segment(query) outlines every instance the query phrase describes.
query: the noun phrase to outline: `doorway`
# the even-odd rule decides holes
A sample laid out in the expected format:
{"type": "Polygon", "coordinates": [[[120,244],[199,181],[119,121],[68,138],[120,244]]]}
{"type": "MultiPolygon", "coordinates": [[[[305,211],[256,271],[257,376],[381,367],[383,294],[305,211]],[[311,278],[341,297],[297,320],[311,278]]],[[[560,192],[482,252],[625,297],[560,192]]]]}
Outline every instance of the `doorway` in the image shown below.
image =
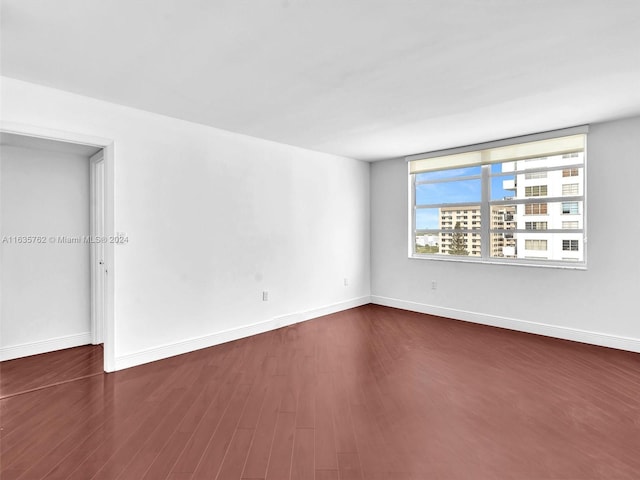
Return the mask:
{"type": "MultiPolygon", "coordinates": [[[[11,148],[21,151],[22,160],[43,156],[42,151],[48,151],[51,162],[39,160],[40,164],[20,165],[23,173],[30,174],[21,180],[39,184],[31,185],[30,195],[37,196],[41,206],[39,216],[46,216],[47,208],[52,219],[47,228],[37,229],[27,221],[34,211],[23,214],[24,206],[15,206],[13,213],[0,220],[4,252],[0,259],[2,271],[11,273],[11,264],[27,253],[31,263],[23,263],[20,282],[8,282],[3,278],[0,294],[4,304],[0,322],[11,335],[3,335],[4,340],[0,347],[1,360],[8,360],[90,344],[105,346],[101,356],[103,371],[114,371],[113,321],[113,246],[107,240],[113,236],[113,144],[110,140],[75,135],[62,132],[40,131],[32,127],[6,128],[3,124],[1,132],[3,149],[11,148]],[[32,306],[48,302],[51,308],[67,309],[72,313],[64,314],[66,323],[57,334],[49,324],[33,335],[34,341],[25,341],[25,332],[11,332],[11,324],[19,313],[15,307],[23,308],[35,320],[29,328],[38,329],[38,312],[32,312],[32,306]],[[86,169],[86,185],[69,187],[77,197],[65,193],[65,176],[82,175],[82,168],[86,169]],[[71,211],[86,212],[84,228],[68,222],[71,211]],[[85,312],[84,328],[67,321],[78,308],[85,312]],[[22,231],[10,222],[11,215],[25,218],[25,226],[31,225],[30,232],[22,231]],[[7,256],[9,242],[28,242],[7,256]],[[80,209],[78,192],[86,187],[86,196],[81,197],[84,204],[80,209]],[[45,288],[37,283],[43,278],[50,283],[45,288]],[[85,159],[81,168],[75,158],[79,156],[85,159]],[[33,167],[48,170],[34,175],[33,167]],[[19,302],[6,300],[15,300],[16,292],[24,297],[19,302]],[[54,166],[57,159],[61,162],[57,171],[54,166]],[[57,191],[51,184],[58,182],[57,191]],[[51,214],[55,205],[57,214],[51,214]],[[39,252],[35,243],[41,243],[39,252]],[[72,255],[73,250],[81,253],[72,255]],[[51,230],[53,224],[58,230],[51,230]]],[[[3,214],[11,210],[19,197],[9,195],[11,188],[6,188],[3,197],[3,214]]],[[[6,157],[3,171],[10,178],[0,178],[5,183],[20,177],[6,157]]]]}

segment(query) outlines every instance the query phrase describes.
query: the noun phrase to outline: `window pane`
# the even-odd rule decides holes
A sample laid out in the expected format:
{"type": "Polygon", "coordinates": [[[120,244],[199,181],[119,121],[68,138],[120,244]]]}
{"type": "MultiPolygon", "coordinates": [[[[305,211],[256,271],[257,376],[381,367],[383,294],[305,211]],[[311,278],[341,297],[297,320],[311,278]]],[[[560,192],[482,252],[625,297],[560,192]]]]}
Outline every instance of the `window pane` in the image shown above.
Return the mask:
{"type": "Polygon", "coordinates": [[[417,234],[415,237],[415,253],[424,254],[439,254],[439,234],[417,234]]]}
{"type": "Polygon", "coordinates": [[[479,229],[481,219],[480,204],[474,205],[465,205],[449,207],[444,207],[439,209],[441,229],[460,229],[464,230],[479,229]]]}
{"type": "MultiPolygon", "coordinates": [[[[495,213],[495,209],[500,208],[504,209],[509,208],[510,219],[516,229],[523,230],[571,229],[575,229],[582,228],[582,217],[583,201],[569,202],[548,202],[540,203],[534,200],[531,203],[519,204],[508,206],[500,206],[492,205],[491,209],[493,217],[492,222],[496,222],[495,213]]],[[[501,228],[492,223],[491,229],[501,228]]]]}
{"type": "Polygon", "coordinates": [[[481,219],[480,204],[474,205],[466,205],[438,208],[420,208],[416,209],[416,230],[436,230],[438,229],[447,230],[459,229],[464,230],[479,230],[481,226],[481,219]]]}
{"type": "Polygon", "coordinates": [[[447,255],[464,256],[477,257],[481,256],[481,238],[480,233],[459,232],[457,229],[450,232],[442,232],[440,235],[440,249],[442,254],[447,255]]]}
{"type": "Polygon", "coordinates": [[[582,195],[582,186],[583,167],[577,167],[562,169],[562,165],[571,165],[582,161],[582,157],[563,159],[561,155],[539,159],[532,159],[515,162],[507,162],[491,166],[491,200],[499,200],[513,198],[521,199],[535,197],[570,195],[582,195]],[[543,168],[556,168],[553,170],[538,170],[543,168]],[[533,169],[539,169],[536,171],[529,171],[533,169]]]}
{"type": "MultiPolygon", "coordinates": [[[[574,165],[584,163],[584,153],[575,153],[566,155],[568,156],[560,155],[521,160],[514,162],[505,162],[504,164],[509,171],[522,171],[531,169],[550,168],[556,168],[568,165],[574,165]]],[[[562,175],[559,170],[558,175],[562,175]]]]}
{"type": "Polygon", "coordinates": [[[516,196],[516,175],[503,175],[491,177],[491,200],[507,200],[516,196]]]}
{"type": "Polygon", "coordinates": [[[447,232],[423,234],[419,233],[415,235],[415,253],[424,254],[430,254],[448,256],[456,256],[481,257],[481,238],[480,233],[463,232],[458,230],[452,230],[447,232]]]}
{"type": "Polygon", "coordinates": [[[491,229],[516,229],[516,217],[517,207],[514,205],[499,205],[491,207],[491,229]]]}
{"type": "Polygon", "coordinates": [[[481,182],[478,178],[477,180],[467,180],[428,184],[424,184],[416,185],[416,205],[442,204],[445,203],[464,203],[469,202],[478,203],[481,199],[481,182]]]}
{"type": "Polygon", "coordinates": [[[552,261],[583,261],[583,247],[582,242],[583,235],[579,233],[546,233],[542,231],[508,233],[500,233],[493,231],[491,233],[490,254],[492,258],[507,258],[552,261]]]}
{"type": "Polygon", "coordinates": [[[476,166],[474,167],[462,168],[447,170],[442,170],[430,172],[427,172],[416,174],[416,182],[431,181],[438,180],[477,175],[479,176],[481,173],[481,166],[476,166]]]}
{"type": "Polygon", "coordinates": [[[440,209],[436,208],[420,208],[416,209],[415,218],[415,228],[418,230],[424,230],[439,229],[440,209]]]}

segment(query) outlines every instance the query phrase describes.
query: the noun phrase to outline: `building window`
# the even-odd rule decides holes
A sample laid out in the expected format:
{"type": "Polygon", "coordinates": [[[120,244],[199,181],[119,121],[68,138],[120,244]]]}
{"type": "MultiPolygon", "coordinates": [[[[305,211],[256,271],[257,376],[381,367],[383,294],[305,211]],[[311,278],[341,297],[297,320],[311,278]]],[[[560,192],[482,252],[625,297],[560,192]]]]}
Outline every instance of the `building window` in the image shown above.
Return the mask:
{"type": "Polygon", "coordinates": [[[525,222],[525,229],[528,230],[547,230],[547,228],[548,222],[525,222]]]}
{"type": "Polygon", "coordinates": [[[579,213],[579,207],[578,202],[562,202],[562,214],[568,214],[575,215],[579,213]]]}
{"type": "Polygon", "coordinates": [[[528,250],[547,250],[547,240],[533,239],[528,239],[530,240],[525,240],[525,249],[528,250]]]}
{"type": "MultiPolygon", "coordinates": [[[[557,248],[548,250],[548,246],[562,241],[560,227],[572,230],[572,234],[584,234],[584,180],[586,129],[569,129],[566,135],[554,136],[542,134],[522,143],[506,140],[478,146],[411,156],[409,157],[411,228],[410,257],[531,264],[541,263],[562,266],[564,260],[557,248]],[[545,179],[543,185],[528,185],[528,180],[545,179]],[[576,215],[571,222],[561,221],[561,215],[576,215]],[[564,177],[574,177],[569,185],[561,183],[564,177]],[[526,253],[532,250],[545,251],[541,254],[530,255],[526,253]],[[560,192],[565,196],[571,201],[561,201],[560,192]],[[537,216],[545,216],[539,220],[528,216],[537,216]]],[[[570,259],[575,268],[575,259],[584,266],[584,251],[570,259]]]]}
{"type": "Polygon", "coordinates": [[[535,186],[529,186],[525,187],[525,196],[528,197],[533,197],[546,196],[547,194],[547,185],[537,185],[535,186]]]}
{"type": "Polygon", "coordinates": [[[531,203],[525,205],[525,214],[528,215],[546,215],[547,213],[547,204],[545,203],[531,203]]]}
{"type": "Polygon", "coordinates": [[[579,189],[579,184],[575,183],[576,184],[563,184],[562,187],[562,195],[565,196],[572,195],[570,196],[577,195],[578,195],[579,189]]]}
{"type": "Polygon", "coordinates": [[[577,240],[562,240],[562,250],[565,251],[578,251],[579,249],[579,241],[577,240]]]}
{"type": "Polygon", "coordinates": [[[578,229],[579,227],[579,222],[577,221],[563,221],[562,224],[562,228],[565,229],[578,229]]]}
{"type": "Polygon", "coordinates": [[[525,173],[525,178],[526,180],[535,179],[540,179],[547,178],[547,172],[545,171],[537,171],[539,172],[535,172],[525,173]]]}

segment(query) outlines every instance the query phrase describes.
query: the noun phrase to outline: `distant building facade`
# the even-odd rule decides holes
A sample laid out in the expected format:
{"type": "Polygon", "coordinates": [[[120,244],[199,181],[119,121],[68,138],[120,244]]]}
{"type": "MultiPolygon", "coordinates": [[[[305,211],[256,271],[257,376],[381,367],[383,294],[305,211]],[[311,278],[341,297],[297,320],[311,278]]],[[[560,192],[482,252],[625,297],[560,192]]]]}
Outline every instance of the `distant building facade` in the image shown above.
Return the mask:
{"type": "Polygon", "coordinates": [[[480,205],[458,205],[454,207],[446,207],[440,208],[439,221],[439,228],[445,230],[452,230],[449,232],[442,232],[439,234],[440,238],[440,253],[446,254],[450,254],[453,239],[456,232],[454,229],[459,223],[459,230],[478,230],[478,233],[473,233],[465,232],[461,233],[465,241],[466,248],[470,256],[481,256],[481,238],[479,230],[481,223],[480,205]]]}
{"type": "Polygon", "coordinates": [[[517,173],[514,180],[503,181],[503,189],[514,191],[514,197],[518,199],[532,199],[539,196],[541,201],[515,205],[516,229],[526,231],[517,233],[515,242],[516,258],[573,261],[584,261],[584,235],[581,231],[577,232],[572,231],[584,228],[584,202],[575,198],[584,195],[584,169],[575,165],[583,163],[583,153],[566,154],[502,164],[502,172],[524,170],[534,170],[527,173],[517,173]]]}

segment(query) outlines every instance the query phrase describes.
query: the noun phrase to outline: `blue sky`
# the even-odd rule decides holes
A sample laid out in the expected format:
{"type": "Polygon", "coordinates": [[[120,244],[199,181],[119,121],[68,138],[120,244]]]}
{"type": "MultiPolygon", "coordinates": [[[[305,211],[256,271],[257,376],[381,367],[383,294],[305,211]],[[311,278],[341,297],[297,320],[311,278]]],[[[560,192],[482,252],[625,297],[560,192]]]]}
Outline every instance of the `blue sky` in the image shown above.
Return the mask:
{"type": "MultiPolygon", "coordinates": [[[[481,183],[479,179],[463,180],[430,184],[416,185],[416,204],[461,203],[472,204],[479,204],[481,200],[481,183]]],[[[429,172],[418,174],[416,178],[417,181],[431,180],[451,178],[452,179],[467,176],[480,175],[480,166],[460,169],[429,172]]],[[[437,208],[416,209],[416,229],[437,229],[439,212],[437,208]]],[[[514,175],[491,177],[491,199],[495,200],[514,195],[514,192],[503,189],[503,181],[515,179],[514,175]]],[[[492,165],[492,173],[499,173],[501,169],[501,164],[492,165]]]]}

